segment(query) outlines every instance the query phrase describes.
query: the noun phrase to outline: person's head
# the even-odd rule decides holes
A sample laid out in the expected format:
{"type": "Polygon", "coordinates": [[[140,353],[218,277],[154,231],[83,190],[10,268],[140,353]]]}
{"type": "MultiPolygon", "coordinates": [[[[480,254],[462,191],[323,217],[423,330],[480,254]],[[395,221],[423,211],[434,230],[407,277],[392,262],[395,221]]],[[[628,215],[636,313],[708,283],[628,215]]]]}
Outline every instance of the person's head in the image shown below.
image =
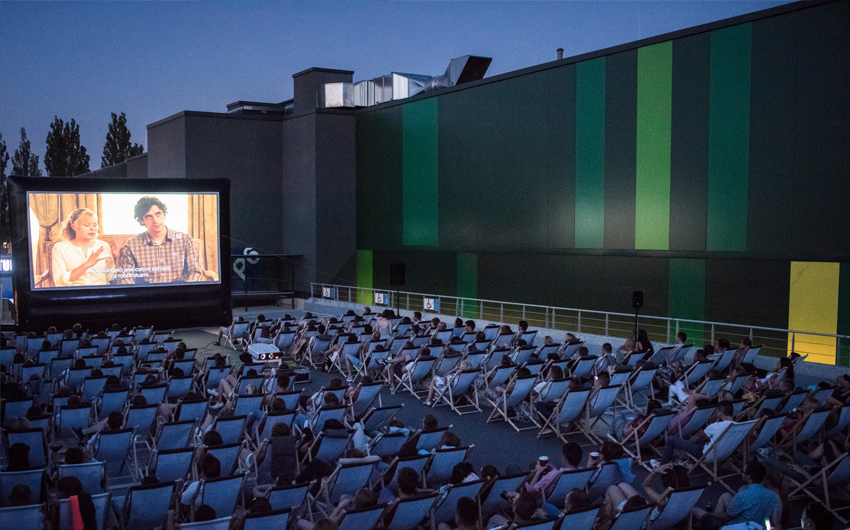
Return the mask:
{"type": "Polygon", "coordinates": [[[588,348],[584,346],[580,346],[577,350],[577,355],[581,357],[588,356],[589,352],[588,348]]]}
{"type": "Polygon", "coordinates": [[[635,343],[634,339],[630,338],[627,338],[624,343],[621,349],[628,352],[634,351],[635,347],[635,343]]]}
{"type": "Polygon", "coordinates": [[[766,469],[764,465],[757,461],[753,460],[748,463],[744,471],[744,481],[749,484],[761,484],[765,477],[766,473],[766,469]]]}
{"type": "Polygon", "coordinates": [[[438,427],[438,420],[434,415],[430,414],[426,414],[423,420],[423,431],[435,431],[438,427]]]}
{"type": "Polygon", "coordinates": [[[677,334],[677,344],[684,344],[687,340],[687,334],[683,331],[679,331],[677,334]]]}
{"type": "Polygon", "coordinates": [[[121,412],[113,411],[108,414],[106,428],[113,431],[121,429],[123,422],[123,416],[121,412]]]}
{"type": "Polygon", "coordinates": [[[622,509],[624,511],[628,511],[633,509],[637,509],[647,505],[647,501],[643,497],[639,495],[634,495],[627,500],[622,509]]]}
{"type": "Polygon", "coordinates": [[[646,415],[648,416],[652,414],[656,411],[662,408],[661,404],[658,400],[652,399],[647,402],[646,409],[646,415]]]}
{"type": "Polygon", "coordinates": [[[471,463],[467,462],[460,462],[453,467],[451,476],[450,481],[453,484],[459,484],[463,482],[465,478],[474,472],[474,468],[471,463]]]}
{"type": "Polygon", "coordinates": [[[59,479],[56,484],[57,496],[61,499],[65,499],[82,494],[84,491],[81,481],[76,476],[66,476],[59,479]]]}
{"type": "Polygon", "coordinates": [[[617,459],[622,458],[625,452],[622,446],[618,443],[611,441],[604,441],[600,449],[600,454],[605,462],[610,462],[617,459]]]}
{"type": "Polygon", "coordinates": [[[612,352],[613,346],[609,343],[603,343],[601,350],[603,355],[611,354],[612,352]]]}
{"type": "Polygon", "coordinates": [[[812,396],[806,396],[802,401],[798,407],[798,411],[802,411],[804,413],[808,413],[813,412],[821,408],[821,404],[817,399],[812,396]]]}
{"type": "Polygon", "coordinates": [[[378,498],[373,491],[368,488],[360,488],[355,495],[354,504],[355,502],[355,509],[369,508],[377,505],[378,498]]]}
{"type": "Polygon", "coordinates": [[[674,465],[665,472],[661,474],[661,481],[664,488],[670,488],[677,489],[686,488],[690,486],[687,468],[681,465],[674,465]]]}
{"type": "Polygon", "coordinates": [[[500,360],[500,366],[503,367],[509,367],[513,364],[509,355],[502,355],[502,356],[500,360]]]}
{"type": "Polygon", "coordinates": [[[159,199],[152,196],[145,196],[138,200],[134,208],[134,217],[140,224],[145,227],[151,236],[160,235],[164,233],[166,229],[165,221],[167,213],[167,206],[159,199]]]}
{"type": "Polygon", "coordinates": [[[850,389],[850,375],[846,374],[843,374],[836,379],[836,387],[842,391],[846,391],[850,389]]]}
{"type": "Polygon", "coordinates": [[[644,329],[638,329],[637,339],[642,345],[645,348],[649,346],[649,341],[647,333],[644,329]]]}
{"type": "Polygon", "coordinates": [[[68,239],[83,242],[91,241],[97,238],[98,226],[97,217],[94,212],[86,208],[80,208],[71,212],[62,231],[64,236],[68,239]]]}
{"type": "Polygon", "coordinates": [[[216,446],[223,445],[223,438],[220,433],[214,430],[210,430],[205,433],[203,437],[203,442],[205,446],[216,446]]]}
{"type": "MultiPolygon", "coordinates": [[[[147,401],[145,396],[141,394],[138,394],[133,396],[132,401],[132,405],[135,406],[145,406],[147,405],[147,401]]],[[[69,399],[69,405],[70,403],[70,397],[69,399]]]]}
{"type": "Polygon", "coordinates": [[[469,497],[462,497],[457,501],[456,508],[456,521],[459,526],[470,528],[476,527],[479,521],[479,511],[477,502],[469,497]]]}
{"type": "Polygon", "coordinates": [[[30,428],[30,424],[29,420],[25,417],[14,417],[11,422],[11,430],[22,430],[30,428]]]}
{"type": "Polygon", "coordinates": [[[284,422],[279,422],[274,424],[271,431],[271,437],[277,437],[288,436],[291,434],[291,430],[289,426],[284,422]]]}
{"type": "Polygon", "coordinates": [[[460,438],[455,434],[449,431],[447,431],[442,434],[439,444],[439,447],[460,447],[461,443],[460,438]]]}
{"type": "Polygon", "coordinates": [[[726,401],[722,401],[717,404],[716,415],[719,420],[729,420],[733,419],[734,410],[733,403],[726,401]]]}
{"type": "Polygon", "coordinates": [[[551,381],[560,381],[564,379],[564,374],[563,369],[559,366],[556,365],[551,367],[549,371],[548,378],[551,381]]]}
{"type": "Polygon", "coordinates": [[[513,509],[516,522],[522,523],[531,521],[537,508],[537,500],[533,493],[530,492],[523,488],[513,501],[513,509]]]}
{"type": "Polygon", "coordinates": [[[83,464],[85,461],[85,453],[82,448],[78,447],[69,447],[66,451],[64,457],[64,463],[67,465],[72,465],[83,464]]]}
{"type": "Polygon", "coordinates": [[[342,388],[343,384],[341,379],[339,378],[332,378],[329,383],[328,388],[331,389],[338,389],[342,388]]]}
{"type": "Polygon", "coordinates": [[[608,386],[610,383],[610,374],[606,371],[601,371],[598,375],[595,381],[595,386],[599,388],[608,386]]]}
{"type": "Polygon", "coordinates": [[[409,496],[416,495],[419,482],[419,474],[410,467],[402,467],[397,474],[397,484],[399,493],[409,496]]]}
{"type": "Polygon", "coordinates": [[[25,484],[16,484],[12,489],[10,493],[9,502],[11,506],[25,506],[31,503],[32,492],[30,487],[25,484]]]}
{"type": "Polygon", "coordinates": [[[197,522],[211,521],[216,519],[216,513],[214,509],[210,506],[206,504],[202,504],[195,509],[194,521],[197,522]]]}
{"type": "Polygon", "coordinates": [[[339,420],[334,418],[332,418],[325,421],[322,427],[322,430],[341,430],[345,429],[345,425],[339,420]]]}
{"type": "Polygon", "coordinates": [[[324,396],[324,406],[328,407],[332,407],[340,405],[339,398],[335,394],[331,393],[326,393],[324,396]]]}
{"type": "Polygon", "coordinates": [[[275,414],[282,413],[286,411],[286,404],[284,400],[280,398],[275,398],[272,402],[270,408],[270,412],[275,414]]]}
{"type": "Polygon", "coordinates": [[[574,488],[566,495],[564,503],[566,513],[569,513],[582,510],[591,506],[592,504],[592,499],[585,489],[574,488]]]}
{"type": "Polygon", "coordinates": [[[249,512],[253,515],[267,513],[273,511],[272,506],[267,497],[255,497],[251,502],[249,506],[249,512]]]}
{"type": "Polygon", "coordinates": [[[474,332],[475,328],[475,322],[472,320],[467,320],[465,323],[465,332],[469,333],[474,332]]]}
{"type": "Polygon", "coordinates": [[[717,339],[717,345],[716,350],[725,351],[725,350],[730,348],[730,343],[728,339],[724,338],[721,338],[717,339]]]}
{"type": "Polygon", "coordinates": [[[833,527],[833,516],[821,502],[811,502],[804,508],[801,519],[802,530],[831,530],[833,527]]]}
{"type": "Polygon", "coordinates": [[[30,467],[30,461],[29,457],[30,449],[28,445],[21,443],[13,443],[9,449],[8,456],[8,465],[7,469],[10,471],[19,471],[28,470],[30,467]]]}
{"type": "Polygon", "coordinates": [[[580,445],[574,442],[566,442],[562,447],[561,456],[564,464],[577,469],[581,463],[582,455],[582,449],[580,445]]]}
{"type": "Polygon", "coordinates": [[[202,476],[207,479],[218,478],[221,472],[221,465],[219,460],[213,455],[207,452],[201,459],[199,465],[199,471],[202,476]]]}
{"type": "Polygon", "coordinates": [[[520,320],[518,324],[518,326],[519,330],[523,332],[527,331],[528,327],[528,322],[524,320],[520,320]]]}
{"type": "Polygon", "coordinates": [[[482,467],[481,472],[481,478],[486,480],[491,478],[500,476],[498,469],[493,465],[489,464],[482,467]]]}
{"type": "Polygon", "coordinates": [[[747,337],[743,337],[741,340],[740,345],[741,346],[749,348],[752,347],[752,341],[751,339],[747,337]]]}

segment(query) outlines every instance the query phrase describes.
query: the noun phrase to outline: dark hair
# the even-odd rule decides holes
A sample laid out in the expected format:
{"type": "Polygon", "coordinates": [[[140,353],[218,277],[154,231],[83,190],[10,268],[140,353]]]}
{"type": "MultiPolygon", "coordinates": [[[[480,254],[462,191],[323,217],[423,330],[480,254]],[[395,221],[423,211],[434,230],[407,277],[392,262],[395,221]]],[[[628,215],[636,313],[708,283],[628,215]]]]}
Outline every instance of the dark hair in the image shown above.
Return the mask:
{"type": "Polygon", "coordinates": [[[730,347],[730,343],[728,339],[724,338],[719,338],[717,341],[718,346],[727,349],[730,347]]]}
{"type": "Polygon", "coordinates": [[[498,469],[493,465],[489,464],[482,467],[481,474],[481,478],[485,479],[489,479],[491,478],[500,476],[498,469]]]}
{"type": "Polygon", "coordinates": [[[9,502],[11,506],[25,506],[31,504],[32,492],[30,487],[25,484],[16,484],[12,489],[10,493],[9,502]]]}
{"type": "Polygon", "coordinates": [[[64,457],[64,464],[69,465],[73,465],[80,464],[84,463],[85,459],[85,453],[82,448],[78,447],[69,447],[66,451],[64,457]]]}
{"type": "Polygon", "coordinates": [[[666,472],[661,475],[661,479],[662,485],[666,488],[678,489],[690,487],[688,472],[687,468],[681,465],[674,465],[666,472]]]}
{"type": "Polygon", "coordinates": [[[662,408],[661,404],[658,400],[652,399],[647,402],[646,409],[646,411],[647,415],[654,413],[653,412],[662,408]]]}
{"type": "Polygon", "coordinates": [[[212,520],[216,519],[216,513],[214,509],[210,506],[206,504],[202,504],[195,509],[194,522],[212,521],[212,520]]]}
{"type": "Polygon", "coordinates": [[[209,446],[214,446],[223,445],[223,439],[220,433],[214,430],[210,430],[203,435],[203,441],[204,445],[209,446]]]}
{"type": "Polygon", "coordinates": [[[249,508],[249,512],[252,514],[258,514],[267,513],[273,511],[273,509],[267,497],[255,497],[251,502],[249,508]]]}
{"type": "Polygon", "coordinates": [[[600,452],[603,459],[607,462],[621,458],[624,454],[624,449],[619,443],[611,441],[604,441],[600,449],[600,452]]]}
{"type": "Polygon", "coordinates": [[[634,495],[627,500],[623,507],[622,511],[626,511],[637,508],[642,507],[647,505],[647,501],[639,495],[634,495]]]}
{"type": "Polygon", "coordinates": [[[107,425],[108,429],[113,430],[118,430],[122,427],[124,419],[122,413],[117,411],[113,411],[108,414],[107,420],[107,425]]]}
{"type": "Polygon", "coordinates": [[[467,462],[460,462],[453,467],[451,476],[450,481],[451,484],[462,484],[465,478],[474,472],[474,468],[471,463],[467,462]]]}
{"type": "Polygon", "coordinates": [[[144,215],[150,210],[152,206],[157,206],[165,214],[167,214],[167,206],[159,199],[152,196],[145,196],[138,200],[134,208],[134,218],[138,221],[140,225],[144,225],[144,215]]]}
{"type": "Polygon", "coordinates": [[[416,495],[419,481],[419,475],[416,471],[409,467],[404,467],[399,470],[397,476],[397,484],[399,492],[408,495],[416,495]]]}
{"type": "Polygon", "coordinates": [[[561,453],[564,459],[572,466],[577,468],[581,462],[583,452],[581,446],[574,442],[568,442],[563,445],[561,453]]]}
{"type": "Polygon", "coordinates": [[[291,434],[291,430],[289,426],[284,422],[278,422],[273,425],[271,432],[272,437],[288,436],[291,434]]]}
{"type": "Polygon", "coordinates": [[[434,415],[430,414],[426,414],[423,420],[423,429],[428,431],[432,431],[438,429],[438,420],[434,415]]]}
{"type": "Polygon", "coordinates": [[[730,417],[734,415],[734,409],[733,404],[729,401],[720,401],[717,406],[717,410],[718,412],[730,417]]]}
{"type": "Polygon", "coordinates": [[[9,449],[7,471],[25,471],[30,469],[30,461],[29,457],[30,449],[28,445],[21,443],[13,443],[9,449]]]}
{"type": "Polygon", "coordinates": [[[355,495],[355,503],[354,505],[355,509],[359,509],[372,507],[376,505],[378,500],[377,495],[368,488],[365,487],[358,490],[355,495]]]}
{"type": "Polygon", "coordinates": [[[766,469],[764,465],[757,461],[753,460],[748,463],[745,469],[745,474],[749,476],[751,481],[756,484],[761,484],[764,479],[766,475],[766,469]]]}
{"type": "Polygon", "coordinates": [[[815,530],[831,530],[833,526],[833,516],[821,502],[811,502],[804,508],[802,516],[812,521],[815,530]]]}
{"type": "Polygon", "coordinates": [[[685,332],[681,331],[680,330],[677,334],[677,339],[681,340],[683,343],[686,342],[687,338],[687,334],[685,332]]]}
{"type": "Polygon", "coordinates": [[[60,499],[82,494],[84,490],[81,481],[76,476],[66,476],[59,479],[56,484],[57,493],[60,499]]]}
{"type": "Polygon", "coordinates": [[[528,325],[527,321],[523,320],[520,320],[518,324],[518,328],[522,331],[526,331],[528,329],[528,325]]]}
{"type": "Polygon", "coordinates": [[[449,431],[445,431],[441,437],[439,444],[440,447],[445,446],[456,447],[460,447],[461,443],[460,438],[455,434],[449,431]]]}
{"type": "Polygon", "coordinates": [[[537,508],[537,500],[533,493],[523,489],[519,494],[513,505],[514,513],[516,517],[524,520],[528,520],[532,518],[537,508]]]}
{"type": "Polygon", "coordinates": [[[221,471],[221,463],[215,456],[207,452],[201,459],[199,463],[199,467],[201,472],[207,479],[220,477],[221,471]]]}
{"type": "Polygon", "coordinates": [[[476,501],[469,497],[462,497],[457,501],[456,508],[456,517],[458,523],[468,526],[475,526],[479,521],[479,510],[476,501]]]}
{"type": "Polygon", "coordinates": [[[592,504],[592,498],[584,489],[574,488],[566,495],[564,503],[566,512],[569,513],[578,511],[591,506],[592,504]]]}

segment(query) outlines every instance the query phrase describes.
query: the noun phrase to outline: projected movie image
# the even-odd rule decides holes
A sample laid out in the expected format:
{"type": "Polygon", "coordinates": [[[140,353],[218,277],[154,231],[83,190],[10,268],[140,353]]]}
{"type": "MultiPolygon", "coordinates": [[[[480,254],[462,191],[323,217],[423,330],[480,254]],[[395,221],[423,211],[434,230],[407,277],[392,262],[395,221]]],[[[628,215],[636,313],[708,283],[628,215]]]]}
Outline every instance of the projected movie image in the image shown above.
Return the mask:
{"type": "Polygon", "coordinates": [[[155,286],[195,283],[219,283],[220,258],[219,249],[219,198],[217,193],[57,193],[27,192],[32,289],[62,289],[155,286]]]}

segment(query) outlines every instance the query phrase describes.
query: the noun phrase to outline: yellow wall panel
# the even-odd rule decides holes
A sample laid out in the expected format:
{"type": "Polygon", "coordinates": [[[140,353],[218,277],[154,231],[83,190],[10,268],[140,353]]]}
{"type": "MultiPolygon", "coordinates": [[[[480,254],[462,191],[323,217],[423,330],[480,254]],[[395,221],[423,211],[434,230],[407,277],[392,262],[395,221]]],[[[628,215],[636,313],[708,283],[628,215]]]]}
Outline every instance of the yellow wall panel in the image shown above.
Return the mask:
{"type": "MultiPolygon", "coordinates": [[[[789,329],[830,334],[837,334],[839,279],[840,263],[808,262],[792,262],[790,278],[789,329]]],[[[809,355],[807,361],[829,364],[835,364],[836,340],[832,338],[798,333],[794,337],[793,350],[802,355],[809,355]]],[[[788,352],[792,351],[792,334],[789,333],[788,352]]]]}

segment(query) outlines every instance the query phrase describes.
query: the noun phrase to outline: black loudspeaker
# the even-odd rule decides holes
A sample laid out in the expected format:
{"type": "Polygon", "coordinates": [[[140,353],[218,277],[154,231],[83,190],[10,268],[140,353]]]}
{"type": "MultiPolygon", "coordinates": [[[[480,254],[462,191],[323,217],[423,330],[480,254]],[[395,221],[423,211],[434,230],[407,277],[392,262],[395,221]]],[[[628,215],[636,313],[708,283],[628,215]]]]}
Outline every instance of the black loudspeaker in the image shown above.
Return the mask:
{"type": "Polygon", "coordinates": [[[644,295],[642,291],[634,291],[632,297],[632,307],[635,309],[639,309],[643,306],[644,300],[644,295]]]}
{"type": "Polygon", "coordinates": [[[399,287],[403,287],[405,284],[405,276],[406,272],[404,263],[394,263],[390,265],[390,282],[392,286],[399,287]]]}

